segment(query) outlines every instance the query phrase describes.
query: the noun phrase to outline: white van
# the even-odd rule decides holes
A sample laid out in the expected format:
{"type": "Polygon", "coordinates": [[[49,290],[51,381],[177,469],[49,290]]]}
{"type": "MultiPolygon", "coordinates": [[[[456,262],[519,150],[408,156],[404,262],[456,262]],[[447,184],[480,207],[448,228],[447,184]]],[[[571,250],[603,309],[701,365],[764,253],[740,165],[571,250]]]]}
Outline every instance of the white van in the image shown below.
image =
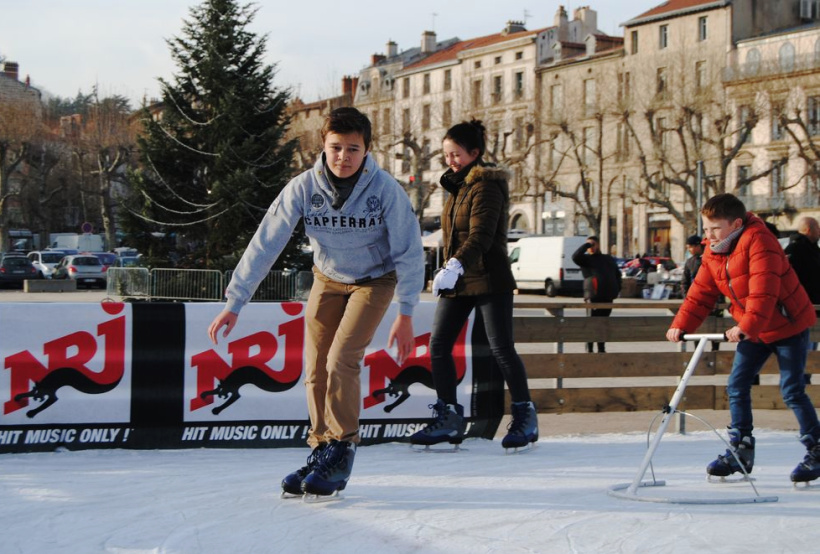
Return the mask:
{"type": "Polygon", "coordinates": [[[519,290],[543,290],[547,296],[553,297],[560,292],[581,292],[583,288],[583,277],[580,268],[571,260],[572,254],[588,239],[579,236],[569,237],[537,236],[525,237],[510,245],[510,260],[512,272],[519,290]]]}

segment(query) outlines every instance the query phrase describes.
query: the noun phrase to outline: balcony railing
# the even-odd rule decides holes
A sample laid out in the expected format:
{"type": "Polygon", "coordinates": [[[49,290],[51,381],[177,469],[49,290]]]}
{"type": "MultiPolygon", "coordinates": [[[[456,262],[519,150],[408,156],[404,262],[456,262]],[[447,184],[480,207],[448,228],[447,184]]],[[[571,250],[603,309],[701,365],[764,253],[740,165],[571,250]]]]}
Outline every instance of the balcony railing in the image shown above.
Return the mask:
{"type": "Polygon", "coordinates": [[[780,212],[786,209],[801,209],[816,208],[820,207],[820,193],[816,192],[806,193],[802,193],[771,195],[747,195],[738,197],[744,204],[747,210],[755,212],[780,212]]]}
{"type": "Polygon", "coordinates": [[[729,66],[723,68],[723,73],[722,78],[723,82],[741,81],[746,79],[767,77],[779,75],[787,75],[798,72],[809,70],[815,70],[820,69],[820,57],[810,54],[795,55],[792,64],[785,66],[781,64],[779,59],[769,59],[756,62],[737,64],[729,66]]]}

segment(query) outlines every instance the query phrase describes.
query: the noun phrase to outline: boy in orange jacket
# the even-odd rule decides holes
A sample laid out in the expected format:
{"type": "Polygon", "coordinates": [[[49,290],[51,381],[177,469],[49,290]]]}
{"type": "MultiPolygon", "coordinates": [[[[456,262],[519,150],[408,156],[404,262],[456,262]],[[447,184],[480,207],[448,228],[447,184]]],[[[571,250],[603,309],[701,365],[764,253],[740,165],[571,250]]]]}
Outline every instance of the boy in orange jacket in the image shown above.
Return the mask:
{"type": "Polygon", "coordinates": [[[729,430],[731,449],[706,466],[708,474],[723,477],[742,470],[733,452],[749,474],[753,468],[755,443],[752,420],[751,391],[752,382],[770,355],[777,356],[780,372],[780,387],[783,400],[796,416],[800,429],[800,440],[808,450],[804,459],[791,474],[792,482],[808,482],[820,477],[820,422],[812,402],[805,391],[804,376],[809,330],[817,320],[811,303],[776,238],[756,215],[747,213],[744,204],[732,194],[719,194],[709,199],[701,210],[704,232],[709,244],[702,257],[702,266],[666,336],[672,342],[680,341],[683,335],[695,331],[710,313],[722,293],[730,301],[729,311],[737,324],[725,332],[728,341],[738,343],[727,387],[732,421],[729,430]]]}

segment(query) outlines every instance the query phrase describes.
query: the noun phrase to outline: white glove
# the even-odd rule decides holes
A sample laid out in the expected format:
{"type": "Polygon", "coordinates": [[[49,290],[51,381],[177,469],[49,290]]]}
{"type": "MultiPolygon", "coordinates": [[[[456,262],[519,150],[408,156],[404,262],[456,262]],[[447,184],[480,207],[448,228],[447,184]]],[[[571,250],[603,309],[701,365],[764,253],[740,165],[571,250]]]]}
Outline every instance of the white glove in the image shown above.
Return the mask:
{"type": "Polygon", "coordinates": [[[435,275],[433,283],[433,292],[434,296],[439,296],[443,292],[449,292],[454,290],[459,277],[465,273],[461,264],[456,258],[451,258],[442,270],[435,275]]]}

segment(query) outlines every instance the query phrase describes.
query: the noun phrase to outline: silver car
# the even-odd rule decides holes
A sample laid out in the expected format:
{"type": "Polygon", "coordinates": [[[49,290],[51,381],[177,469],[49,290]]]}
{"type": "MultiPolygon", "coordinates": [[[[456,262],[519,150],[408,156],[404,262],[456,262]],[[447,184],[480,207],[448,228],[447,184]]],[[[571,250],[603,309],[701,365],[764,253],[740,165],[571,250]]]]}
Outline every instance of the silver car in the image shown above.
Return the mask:
{"type": "Polygon", "coordinates": [[[106,278],[105,267],[100,260],[96,256],[88,254],[67,255],[55,266],[52,279],[74,279],[79,287],[86,286],[90,288],[96,285],[102,288],[106,288],[106,278]]]}

